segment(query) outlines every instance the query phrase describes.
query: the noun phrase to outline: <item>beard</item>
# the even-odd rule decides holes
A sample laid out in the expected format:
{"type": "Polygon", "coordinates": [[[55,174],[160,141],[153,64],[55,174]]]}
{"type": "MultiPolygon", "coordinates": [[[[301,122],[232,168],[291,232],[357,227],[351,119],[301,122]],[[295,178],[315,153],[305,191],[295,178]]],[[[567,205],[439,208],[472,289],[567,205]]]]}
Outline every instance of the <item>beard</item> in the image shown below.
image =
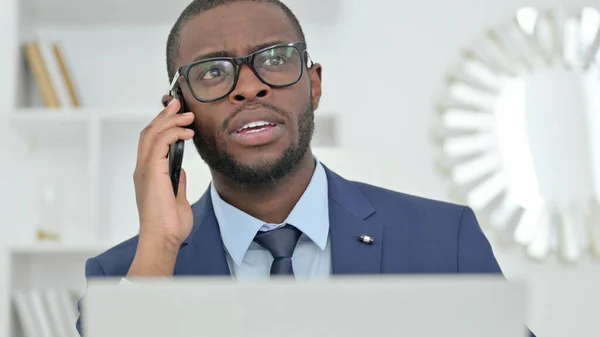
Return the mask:
{"type": "MultiPolygon", "coordinates": [[[[219,149],[214,138],[210,139],[197,132],[193,139],[194,144],[200,156],[211,169],[220,173],[243,188],[258,188],[277,183],[281,179],[289,175],[297,169],[304,158],[310,147],[314,130],[314,111],[312,101],[310,98],[298,120],[298,140],[294,142],[287,148],[283,152],[274,162],[255,165],[248,165],[240,162],[225,150],[219,149]]],[[[275,107],[269,106],[273,110],[281,114],[289,116],[289,113],[275,107]]],[[[226,130],[226,122],[222,128],[226,130]]]]}

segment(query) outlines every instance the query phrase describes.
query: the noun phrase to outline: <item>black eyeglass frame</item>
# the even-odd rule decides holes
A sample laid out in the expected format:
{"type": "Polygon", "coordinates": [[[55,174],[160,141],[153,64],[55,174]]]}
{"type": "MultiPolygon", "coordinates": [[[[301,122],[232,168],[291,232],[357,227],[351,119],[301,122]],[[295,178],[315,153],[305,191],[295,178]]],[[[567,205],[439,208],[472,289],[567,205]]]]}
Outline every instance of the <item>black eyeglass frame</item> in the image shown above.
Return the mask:
{"type": "Polygon", "coordinates": [[[302,66],[298,77],[295,81],[288,84],[282,85],[273,85],[265,81],[258,73],[254,67],[254,59],[256,55],[271,49],[282,47],[292,47],[298,51],[301,58],[302,63],[306,65],[308,69],[312,67],[313,63],[307,51],[307,45],[303,42],[296,42],[292,43],[285,43],[273,45],[259,50],[243,57],[236,58],[228,57],[218,57],[199,60],[181,67],[177,70],[170,85],[169,92],[171,96],[179,84],[179,78],[183,77],[193,97],[199,102],[208,103],[214,102],[222,99],[232,93],[235,89],[238,83],[241,66],[246,63],[258,79],[263,83],[273,88],[282,88],[291,86],[297,83],[302,77],[304,73],[304,66],[302,66]],[[234,81],[229,91],[218,98],[208,100],[200,99],[193,90],[189,80],[189,73],[190,69],[198,64],[203,63],[208,61],[230,61],[234,66],[234,73],[235,71],[234,81]]]}

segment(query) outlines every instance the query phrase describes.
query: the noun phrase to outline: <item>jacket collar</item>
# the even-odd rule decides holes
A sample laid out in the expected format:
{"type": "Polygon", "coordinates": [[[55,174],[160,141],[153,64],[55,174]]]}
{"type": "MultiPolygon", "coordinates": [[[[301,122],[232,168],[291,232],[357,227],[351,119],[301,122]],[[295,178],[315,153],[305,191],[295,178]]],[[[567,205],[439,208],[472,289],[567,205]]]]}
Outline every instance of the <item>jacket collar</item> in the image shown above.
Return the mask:
{"type": "MultiPolygon", "coordinates": [[[[333,274],[352,274],[379,273],[381,269],[381,249],[383,241],[383,221],[377,216],[375,209],[364,193],[359,183],[346,180],[331,170],[323,164],[328,182],[330,230],[331,239],[332,267],[333,274]],[[367,235],[373,239],[373,243],[369,244],[360,240],[361,235],[367,235]]],[[[202,275],[230,275],[222,239],[212,205],[210,189],[207,189],[199,201],[192,205],[194,216],[194,223],[191,233],[182,245],[175,270],[175,274],[202,275]]]]}

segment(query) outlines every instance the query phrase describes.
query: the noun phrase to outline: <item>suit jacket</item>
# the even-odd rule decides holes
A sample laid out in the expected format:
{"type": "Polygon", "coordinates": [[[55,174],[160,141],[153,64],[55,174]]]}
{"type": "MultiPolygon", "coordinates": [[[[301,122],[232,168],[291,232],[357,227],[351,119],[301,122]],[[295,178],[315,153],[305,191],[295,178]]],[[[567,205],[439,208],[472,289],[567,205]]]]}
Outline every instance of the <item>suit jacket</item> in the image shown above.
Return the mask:
{"type": "MultiPolygon", "coordinates": [[[[330,229],[332,268],[332,275],[371,274],[439,274],[476,273],[501,274],[501,270],[495,258],[490,245],[480,228],[472,210],[466,207],[409,195],[358,182],[346,180],[325,167],[328,180],[330,229]],[[364,234],[373,238],[373,245],[363,244],[358,238],[364,234]]],[[[217,221],[214,214],[209,190],[192,206],[194,217],[192,232],[182,245],[175,265],[175,275],[230,275],[217,221]]],[[[138,237],[136,236],[87,261],[85,268],[86,279],[97,277],[124,277],[127,273],[136,251],[138,237]]],[[[76,326],[81,335],[81,312],[76,326]]]]}

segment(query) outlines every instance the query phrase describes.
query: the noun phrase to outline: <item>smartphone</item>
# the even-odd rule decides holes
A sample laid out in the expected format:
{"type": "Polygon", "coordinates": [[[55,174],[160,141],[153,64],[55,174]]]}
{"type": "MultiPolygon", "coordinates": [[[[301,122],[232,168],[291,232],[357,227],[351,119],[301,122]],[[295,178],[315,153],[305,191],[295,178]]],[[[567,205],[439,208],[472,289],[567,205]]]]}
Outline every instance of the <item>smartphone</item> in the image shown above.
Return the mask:
{"type": "MultiPolygon", "coordinates": [[[[170,146],[169,152],[167,156],[169,164],[169,171],[173,189],[175,196],[177,196],[181,170],[184,152],[184,146],[185,144],[183,140],[179,140],[172,144],[170,146]]],[[[178,99],[180,103],[180,111],[177,113],[183,113],[187,110],[181,90],[178,86],[171,93],[174,99],[178,99]]]]}

